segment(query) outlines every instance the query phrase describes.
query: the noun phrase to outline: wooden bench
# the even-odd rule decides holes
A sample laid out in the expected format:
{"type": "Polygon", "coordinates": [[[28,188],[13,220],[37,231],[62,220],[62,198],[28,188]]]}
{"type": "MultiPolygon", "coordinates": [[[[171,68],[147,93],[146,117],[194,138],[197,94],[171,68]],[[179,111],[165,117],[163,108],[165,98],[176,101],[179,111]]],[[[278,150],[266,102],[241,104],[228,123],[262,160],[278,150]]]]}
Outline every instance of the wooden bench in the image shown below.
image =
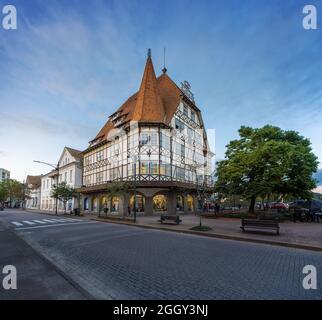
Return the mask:
{"type": "Polygon", "coordinates": [[[165,221],[170,220],[168,221],[172,221],[177,224],[178,224],[183,220],[181,220],[179,215],[162,215],[161,213],[160,220],[161,224],[165,221]]]}
{"type": "Polygon", "coordinates": [[[80,216],[80,209],[79,208],[75,208],[72,210],[70,210],[70,215],[74,214],[76,216],[80,216]]]}
{"type": "Polygon", "coordinates": [[[243,232],[245,232],[245,228],[260,229],[269,229],[276,230],[277,235],[279,235],[279,224],[278,220],[268,220],[250,219],[242,219],[241,222],[241,228],[243,232]]]}

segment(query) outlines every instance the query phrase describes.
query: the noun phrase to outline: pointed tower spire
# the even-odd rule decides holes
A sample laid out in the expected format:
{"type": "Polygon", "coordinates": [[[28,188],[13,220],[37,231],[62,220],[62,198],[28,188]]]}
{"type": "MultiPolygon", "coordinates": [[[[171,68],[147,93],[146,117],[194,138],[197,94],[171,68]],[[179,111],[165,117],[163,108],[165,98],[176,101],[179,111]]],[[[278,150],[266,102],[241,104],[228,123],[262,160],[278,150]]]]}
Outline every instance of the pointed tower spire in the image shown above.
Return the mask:
{"type": "Polygon", "coordinates": [[[147,60],[142,80],[138,94],[136,104],[133,113],[132,121],[156,122],[164,122],[165,118],[165,112],[163,104],[159,94],[157,85],[157,81],[152,61],[151,54],[151,49],[148,49],[148,53],[147,60]]]}
{"type": "Polygon", "coordinates": [[[166,64],[165,60],[166,62],[166,49],[164,46],[164,62],[162,71],[164,75],[167,71],[166,64]]]}

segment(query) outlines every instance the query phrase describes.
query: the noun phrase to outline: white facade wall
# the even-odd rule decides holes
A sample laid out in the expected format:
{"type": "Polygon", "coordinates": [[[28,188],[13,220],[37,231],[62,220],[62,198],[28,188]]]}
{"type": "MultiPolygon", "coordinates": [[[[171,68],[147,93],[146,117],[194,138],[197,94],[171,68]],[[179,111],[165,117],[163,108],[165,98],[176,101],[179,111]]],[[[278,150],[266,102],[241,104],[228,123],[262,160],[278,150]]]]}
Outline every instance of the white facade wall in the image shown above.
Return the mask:
{"type": "Polygon", "coordinates": [[[10,171],[6,170],[7,169],[0,168],[0,181],[7,180],[5,179],[10,179],[10,171]]]}
{"type": "Polygon", "coordinates": [[[30,190],[29,198],[27,199],[26,204],[26,208],[29,209],[35,209],[39,210],[40,209],[41,199],[41,188],[39,187],[40,188],[35,188],[30,190]]]}
{"type": "MultiPolygon", "coordinates": [[[[69,150],[64,149],[63,153],[59,161],[59,174],[58,183],[66,182],[67,185],[73,188],[78,188],[82,186],[82,171],[81,162],[74,158],[68,151],[69,150]]],[[[53,198],[51,196],[52,189],[57,182],[57,177],[56,173],[51,172],[41,178],[41,200],[40,209],[42,210],[55,211],[56,207],[56,200],[53,198]]],[[[77,198],[73,198],[67,205],[67,211],[72,210],[78,207],[78,202],[77,198]]],[[[64,211],[63,201],[58,201],[58,211],[64,211]]]]}
{"type": "Polygon", "coordinates": [[[46,210],[53,211],[54,209],[54,200],[55,199],[51,198],[51,192],[54,181],[52,177],[51,176],[50,177],[51,173],[48,173],[41,178],[41,198],[40,209],[42,210],[46,210]]]}

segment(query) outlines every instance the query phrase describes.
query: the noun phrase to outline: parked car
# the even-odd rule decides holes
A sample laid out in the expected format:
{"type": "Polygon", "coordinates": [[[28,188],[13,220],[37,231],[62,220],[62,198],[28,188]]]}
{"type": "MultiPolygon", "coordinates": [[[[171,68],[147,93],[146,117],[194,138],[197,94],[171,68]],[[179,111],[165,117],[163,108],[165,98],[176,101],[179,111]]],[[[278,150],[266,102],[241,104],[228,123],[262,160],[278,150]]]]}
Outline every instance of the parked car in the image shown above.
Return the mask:
{"type": "Polygon", "coordinates": [[[309,200],[308,202],[307,200],[303,206],[305,208],[309,210],[311,214],[312,213],[315,213],[320,211],[321,209],[322,211],[322,201],[318,200],[309,200]]]}
{"type": "Polygon", "coordinates": [[[274,202],[269,204],[269,209],[274,209],[280,212],[281,211],[287,211],[289,208],[288,204],[280,202],[274,202]]]}
{"type": "Polygon", "coordinates": [[[316,200],[297,200],[290,204],[289,209],[291,213],[295,214],[300,221],[306,220],[307,221],[313,221],[318,220],[319,222],[319,218],[322,214],[322,201],[316,200]]]}
{"type": "Polygon", "coordinates": [[[306,202],[306,200],[296,200],[290,203],[289,204],[289,211],[292,212],[296,211],[301,210],[306,202]]]}
{"type": "Polygon", "coordinates": [[[306,209],[313,213],[317,212],[321,210],[322,210],[322,201],[318,200],[297,200],[291,203],[290,203],[289,207],[290,211],[297,210],[306,209]]]}

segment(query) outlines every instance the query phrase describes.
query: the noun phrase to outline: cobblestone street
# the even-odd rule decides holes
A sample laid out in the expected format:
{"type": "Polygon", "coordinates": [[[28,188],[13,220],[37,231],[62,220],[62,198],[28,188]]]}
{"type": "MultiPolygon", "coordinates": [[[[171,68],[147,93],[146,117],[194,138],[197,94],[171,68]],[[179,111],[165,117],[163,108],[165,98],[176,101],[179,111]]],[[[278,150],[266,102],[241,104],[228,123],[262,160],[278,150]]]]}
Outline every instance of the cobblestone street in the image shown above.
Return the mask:
{"type": "Polygon", "coordinates": [[[277,247],[268,245],[245,243],[234,241],[208,238],[163,231],[150,230],[115,224],[85,221],[80,223],[25,228],[21,230],[17,227],[16,232],[39,252],[50,260],[72,279],[96,298],[111,299],[322,299],[321,290],[305,291],[302,286],[303,275],[302,270],[305,265],[310,264],[316,266],[319,274],[322,270],[322,254],[309,251],[277,247]]]}

